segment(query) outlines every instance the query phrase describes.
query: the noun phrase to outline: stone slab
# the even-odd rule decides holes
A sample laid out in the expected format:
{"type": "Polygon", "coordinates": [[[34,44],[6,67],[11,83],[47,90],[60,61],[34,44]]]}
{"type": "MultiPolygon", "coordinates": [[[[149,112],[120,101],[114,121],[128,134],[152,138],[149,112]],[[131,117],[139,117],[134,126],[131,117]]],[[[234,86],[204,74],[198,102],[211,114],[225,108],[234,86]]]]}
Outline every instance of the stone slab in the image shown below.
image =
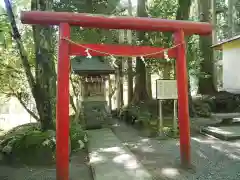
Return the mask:
{"type": "Polygon", "coordinates": [[[131,152],[128,148],[124,146],[121,142],[110,129],[104,128],[106,129],[88,130],[89,142],[88,147],[89,151],[90,165],[91,163],[94,179],[95,180],[152,180],[152,176],[149,173],[141,164],[131,152]]]}
{"type": "Polygon", "coordinates": [[[206,126],[208,127],[203,127],[201,130],[201,132],[206,134],[211,135],[217,138],[224,140],[235,140],[240,139],[240,130],[239,132],[240,126],[222,126],[218,127],[210,126],[206,126]]]}
{"type": "Polygon", "coordinates": [[[225,119],[228,118],[236,118],[240,117],[240,113],[218,113],[214,114],[214,113],[210,116],[213,118],[225,119]]]}

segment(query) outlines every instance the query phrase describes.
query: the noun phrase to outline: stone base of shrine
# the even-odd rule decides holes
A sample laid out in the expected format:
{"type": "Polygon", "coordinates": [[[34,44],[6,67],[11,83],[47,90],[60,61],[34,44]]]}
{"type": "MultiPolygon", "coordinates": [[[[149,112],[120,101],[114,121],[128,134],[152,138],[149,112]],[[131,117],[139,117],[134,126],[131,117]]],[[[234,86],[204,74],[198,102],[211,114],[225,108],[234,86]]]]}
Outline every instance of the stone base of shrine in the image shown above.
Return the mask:
{"type": "Polygon", "coordinates": [[[83,110],[83,114],[85,121],[86,125],[86,129],[90,130],[91,129],[100,129],[106,127],[108,123],[108,119],[110,115],[107,109],[107,102],[105,101],[84,101],[83,103],[82,101],[83,110]]]}
{"type": "Polygon", "coordinates": [[[240,133],[239,128],[240,130],[240,125],[233,126],[233,125],[231,126],[209,126],[201,128],[201,133],[205,134],[206,135],[210,135],[219,139],[228,141],[232,140],[236,140],[240,139],[240,133]]]}

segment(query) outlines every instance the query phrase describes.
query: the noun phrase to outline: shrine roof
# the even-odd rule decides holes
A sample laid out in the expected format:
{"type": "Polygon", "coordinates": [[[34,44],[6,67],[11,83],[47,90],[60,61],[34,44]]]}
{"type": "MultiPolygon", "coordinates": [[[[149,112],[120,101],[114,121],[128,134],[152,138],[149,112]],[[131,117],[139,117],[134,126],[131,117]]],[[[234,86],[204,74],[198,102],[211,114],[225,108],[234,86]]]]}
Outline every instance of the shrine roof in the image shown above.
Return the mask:
{"type": "Polygon", "coordinates": [[[228,43],[239,40],[240,39],[240,35],[237,35],[231,38],[226,39],[216,44],[211,46],[213,49],[218,50],[222,50],[222,46],[227,43],[228,43]]]}
{"type": "Polygon", "coordinates": [[[89,58],[82,56],[77,56],[71,59],[71,67],[73,72],[80,75],[93,75],[91,74],[97,75],[97,74],[101,75],[108,74],[112,74],[115,72],[114,68],[110,66],[110,64],[103,59],[104,58],[94,56],[90,58],[89,58]]]}

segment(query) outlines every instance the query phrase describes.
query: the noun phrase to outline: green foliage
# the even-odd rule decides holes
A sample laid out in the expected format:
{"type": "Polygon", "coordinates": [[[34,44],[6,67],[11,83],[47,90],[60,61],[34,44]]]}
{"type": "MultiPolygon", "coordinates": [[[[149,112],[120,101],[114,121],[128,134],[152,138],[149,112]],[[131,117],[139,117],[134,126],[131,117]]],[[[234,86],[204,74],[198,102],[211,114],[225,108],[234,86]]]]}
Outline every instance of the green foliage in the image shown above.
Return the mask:
{"type": "MultiPolygon", "coordinates": [[[[29,108],[28,105],[29,103],[33,104],[31,93],[24,70],[19,54],[19,52],[15,41],[12,41],[12,36],[11,27],[6,15],[5,9],[2,9],[0,16],[0,73],[0,93],[6,97],[4,98],[16,97],[25,108],[29,108]]],[[[22,38],[27,51],[29,54],[29,58],[30,66],[33,67],[34,65],[34,49],[32,36],[29,26],[28,28],[20,29],[24,31],[23,32],[22,38]]],[[[25,1],[26,0],[22,0],[17,2],[13,1],[13,10],[16,15],[18,11],[18,8],[22,6],[25,1]]],[[[34,118],[38,119],[37,115],[31,112],[34,118]]]]}
{"type": "Polygon", "coordinates": [[[3,154],[6,161],[15,161],[23,163],[33,163],[46,164],[50,163],[54,161],[55,151],[54,152],[55,146],[55,132],[53,131],[49,131],[41,132],[39,124],[26,124],[28,125],[23,125],[12,130],[8,132],[4,135],[3,139],[0,143],[0,152],[3,154]]]}
{"type": "MultiPolygon", "coordinates": [[[[120,7],[119,8],[119,4],[120,0],[92,0],[88,2],[84,0],[73,0],[69,1],[63,0],[64,1],[56,2],[53,8],[57,11],[65,11],[72,12],[85,13],[102,14],[111,15],[116,13],[120,7]]],[[[114,34],[116,34],[116,32],[112,30],[108,31],[108,30],[97,29],[95,28],[91,29],[87,28],[72,27],[71,36],[71,38],[75,41],[83,43],[98,43],[106,41],[106,40],[112,42],[113,40],[114,34]]]]}
{"type": "MultiPolygon", "coordinates": [[[[41,131],[39,123],[31,123],[23,125],[14,128],[8,132],[1,138],[0,145],[0,154],[3,154],[4,159],[7,161],[11,161],[13,160],[18,162],[30,164],[34,163],[39,164],[46,164],[53,163],[55,159],[56,138],[56,134],[54,130],[41,131]]],[[[70,129],[70,139],[71,151],[77,151],[85,148],[85,144],[87,143],[87,137],[86,133],[78,123],[72,122],[70,129]]]]}
{"type": "Polygon", "coordinates": [[[140,104],[128,106],[121,109],[120,115],[122,118],[123,119],[128,122],[131,122],[132,119],[136,119],[136,120],[141,122],[143,124],[147,126],[153,121],[157,118],[157,106],[156,101],[152,100],[148,101],[150,102],[141,102],[140,104]]]}
{"type": "Polygon", "coordinates": [[[85,145],[88,141],[87,135],[85,131],[83,130],[81,125],[80,124],[76,122],[72,122],[71,124],[70,131],[71,147],[72,151],[75,151],[85,148],[85,145]]]}

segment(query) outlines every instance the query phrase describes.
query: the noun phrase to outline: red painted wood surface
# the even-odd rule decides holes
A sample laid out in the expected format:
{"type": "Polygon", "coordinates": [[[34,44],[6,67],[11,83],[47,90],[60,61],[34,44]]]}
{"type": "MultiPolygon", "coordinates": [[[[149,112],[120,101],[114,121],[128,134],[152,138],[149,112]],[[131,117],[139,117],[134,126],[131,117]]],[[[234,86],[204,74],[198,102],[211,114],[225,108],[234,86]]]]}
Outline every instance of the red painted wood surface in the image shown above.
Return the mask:
{"type": "Polygon", "coordinates": [[[188,21],[170,20],[156,18],[136,17],[122,17],[108,16],[98,15],[86,14],[67,12],[58,12],[36,11],[22,11],[21,14],[21,19],[22,23],[27,24],[31,24],[54,25],[58,25],[61,23],[68,23],[71,25],[75,25],[85,27],[93,28],[116,29],[129,29],[134,30],[153,31],[172,32],[176,31],[180,29],[184,31],[187,35],[195,34],[206,35],[210,35],[212,31],[212,25],[208,23],[188,21]]]}
{"type": "MultiPolygon", "coordinates": [[[[109,54],[120,56],[131,57],[139,57],[140,55],[153,54],[151,55],[146,56],[144,57],[159,58],[163,58],[164,56],[164,51],[163,53],[164,48],[155,47],[143,46],[137,46],[121,45],[117,45],[97,44],[82,44],[78,45],[74,44],[70,44],[69,56],[70,55],[76,55],[87,56],[86,49],[90,47],[89,52],[92,56],[109,56],[109,54]],[[162,52],[158,54],[154,54],[157,52],[162,52]],[[107,53],[102,53],[102,52],[106,52],[107,53]],[[93,49],[94,51],[90,50],[93,49]]],[[[168,50],[168,54],[169,58],[176,58],[176,50],[173,48],[168,50]]]]}
{"type": "MultiPolygon", "coordinates": [[[[181,44],[183,45],[177,47],[176,49],[177,53],[176,66],[177,86],[178,92],[178,117],[179,121],[180,139],[180,147],[181,161],[184,166],[188,166],[191,164],[191,160],[190,139],[190,126],[189,113],[188,92],[188,79],[186,53],[185,44],[181,44]]],[[[175,44],[179,44],[185,41],[184,37],[184,33],[183,31],[179,31],[174,34],[174,38],[175,44]]]]}
{"type": "Polygon", "coordinates": [[[57,94],[56,117],[56,160],[57,180],[69,180],[69,124],[69,72],[70,68],[69,49],[69,43],[61,38],[70,38],[70,26],[65,23],[62,24],[60,24],[59,30],[60,36],[58,54],[58,64],[57,87],[57,94]]]}

